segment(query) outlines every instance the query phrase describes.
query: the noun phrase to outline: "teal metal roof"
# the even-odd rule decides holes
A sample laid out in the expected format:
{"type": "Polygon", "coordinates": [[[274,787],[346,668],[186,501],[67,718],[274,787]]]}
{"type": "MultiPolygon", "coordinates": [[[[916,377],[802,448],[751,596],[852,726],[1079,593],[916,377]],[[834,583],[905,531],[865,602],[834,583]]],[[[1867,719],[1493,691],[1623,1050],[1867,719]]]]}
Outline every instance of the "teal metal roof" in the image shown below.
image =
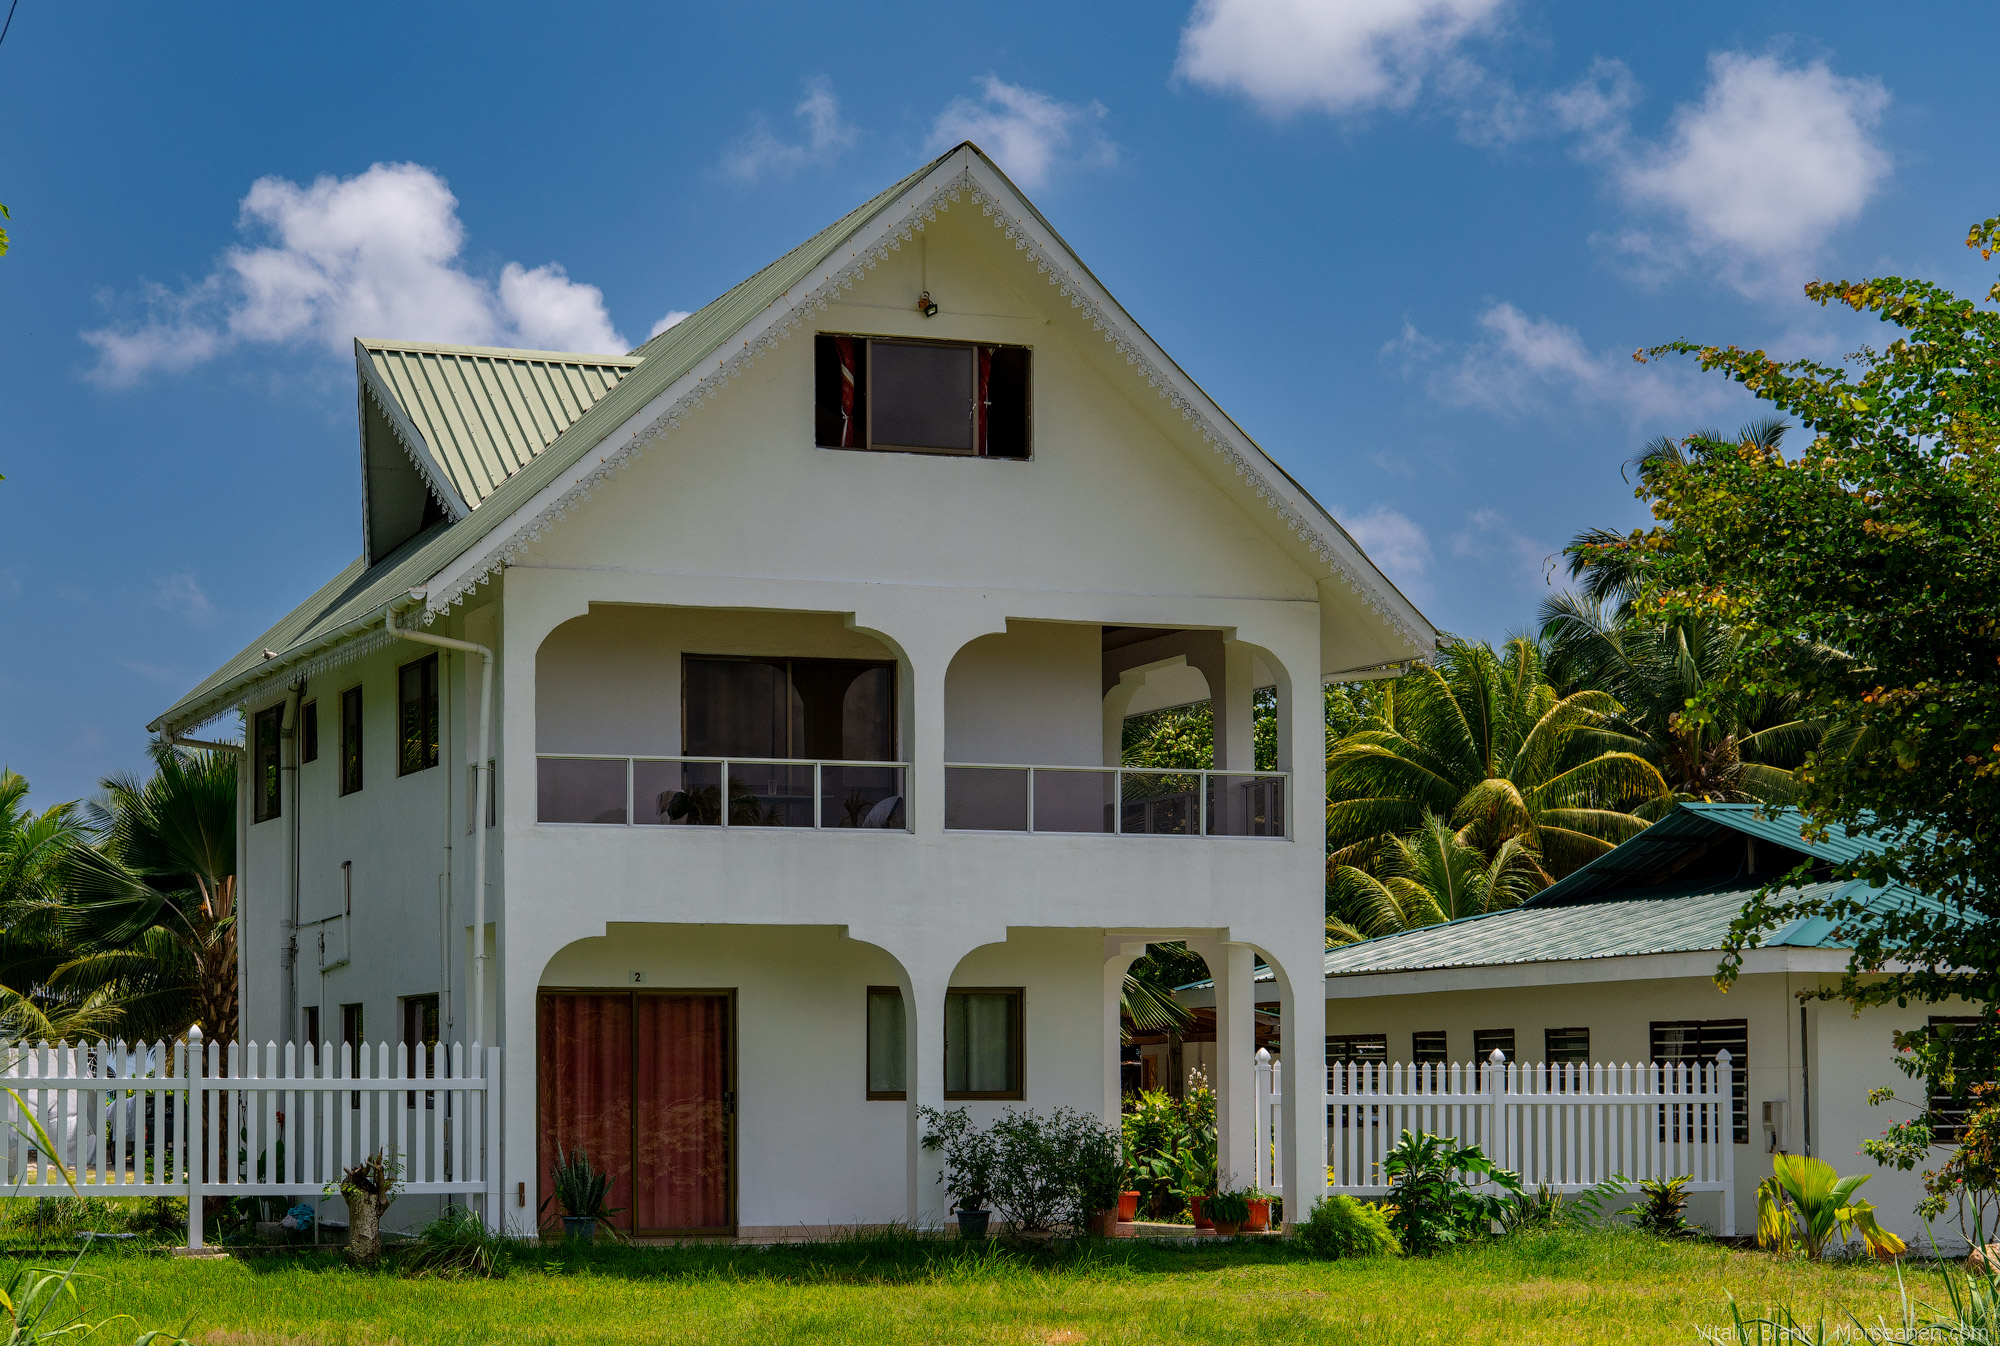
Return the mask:
{"type": "Polygon", "coordinates": [[[420,587],[554,481],[645,406],[821,265],[844,242],[956,150],[919,168],[631,353],[640,363],[578,417],[541,452],[493,489],[479,508],[454,522],[433,526],[364,571],[360,559],[212,673],[149,725],[153,731],[183,730],[223,712],[269,662],[265,650],[287,665],[379,621],[386,610],[410,606],[409,590],[420,587]]]}
{"type": "MultiPolygon", "coordinates": [[[[1763,883],[1739,877],[1700,884],[1658,884],[1634,888],[1634,880],[1652,877],[1680,854],[1726,829],[1839,864],[1870,851],[1868,841],[1838,831],[1824,842],[1807,842],[1800,836],[1801,815],[1795,810],[1746,805],[1682,804],[1660,821],[1519,906],[1333,948],[1324,956],[1327,976],[1718,950],[1724,945],[1732,922],[1763,883]]],[[[1899,885],[1872,890],[1859,879],[1811,883],[1796,892],[1807,902],[1819,904],[1862,896],[1876,909],[1930,901],[1899,885]]],[[[1761,946],[1828,948],[1849,947],[1831,919],[1812,915],[1764,934],[1761,946]]]]}

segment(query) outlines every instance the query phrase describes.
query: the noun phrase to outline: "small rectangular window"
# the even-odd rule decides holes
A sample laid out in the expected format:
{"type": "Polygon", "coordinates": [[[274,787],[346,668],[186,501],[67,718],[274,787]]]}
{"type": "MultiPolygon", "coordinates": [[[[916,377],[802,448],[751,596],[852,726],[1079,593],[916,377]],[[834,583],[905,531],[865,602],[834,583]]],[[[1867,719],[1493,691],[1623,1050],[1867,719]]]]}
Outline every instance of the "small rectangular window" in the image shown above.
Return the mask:
{"type": "Polygon", "coordinates": [[[315,762],[319,754],[317,705],[316,701],[302,704],[299,714],[300,763],[315,762]]]}
{"type": "Polygon", "coordinates": [[[1030,455],[1030,351],[1017,347],[827,334],[815,339],[815,439],[819,447],[903,451],[1023,459],[1030,455]]]}
{"type": "MultiPolygon", "coordinates": [[[[363,1006],[359,1002],[341,1005],[341,1043],[346,1054],[349,1079],[362,1077],[365,1052],[365,1045],[363,1037],[363,1006]]],[[[351,1091],[350,1106],[359,1107],[361,1096],[360,1091],[351,1091]]]]}
{"type": "MultiPolygon", "coordinates": [[[[405,1056],[404,1074],[410,1078],[433,1078],[437,1073],[436,1053],[420,1051],[424,1048],[436,1048],[439,1040],[439,997],[436,993],[402,998],[403,1041],[405,1056]]],[[[406,1106],[415,1106],[417,1094],[413,1090],[406,1095],[406,1106]]],[[[426,1107],[434,1106],[434,1094],[425,1092],[426,1107]]]]}
{"type": "Polygon", "coordinates": [[[345,795],[359,791],[363,784],[363,708],[362,687],[356,686],[342,693],[340,742],[341,762],[340,794],[345,795]]]}
{"type": "Polygon", "coordinates": [[[899,987],[870,987],[867,992],[866,1011],[867,1058],[866,1097],[870,1100],[901,1100],[906,1098],[906,1028],[903,1001],[899,987]]]}
{"type": "Polygon", "coordinates": [[[1416,1064],[1444,1064],[1448,1062],[1447,1030],[1412,1032],[1412,1062],[1416,1064]]]}
{"type": "Polygon", "coordinates": [[[1553,1028],[1545,1030],[1545,1061],[1551,1065],[1588,1064],[1590,1060],[1590,1038],[1589,1029],[1585,1027],[1553,1028]]]}
{"type": "Polygon", "coordinates": [[[945,1011],[945,1099],[1023,1099],[1022,1022],[1023,991],[1019,988],[975,988],[947,992],[945,1011]]]}
{"type": "Polygon", "coordinates": [[[253,752],[255,764],[255,792],[253,800],[253,822],[262,822],[282,816],[282,776],[281,737],[283,718],[283,705],[278,705],[256,713],[253,722],[253,752]]]}
{"type": "Polygon", "coordinates": [[[1747,1019],[1702,1021],[1658,1021],[1650,1024],[1651,1061],[1660,1064],[1688,1063],[1698,1065],[1713,1065],[1720,1050],[1728,1049],[1732,1058],[1732,1127],[1734,1144],[1747,1144],[1749,1140],[1748,1105],[1747,1019]]]}
{"type": "MultiPolygon", "coordinates": [[[[1927,1107],[1932,1115],[1933,1145],[1957,1145],[1963,1141],[1966,1122],[1971,1110],[1969,1100],[1961,1094],[1955,1098],[1952,1092],[1927,1085],[1927,1107]]],[[[1976,1017],[1956,1016],[1929,1016],[1927,1031],[1933,1038],[1942,1039],[1942,1045],[1948,1049],[1960,1030],[1975,1027],[1982,1021],[1976,1017]]]]}
{"type": "MultiPolygon", "coordinates": [[[[496,759],[489,759],[487,777],[486,827],[491,828],[497,824],[497,787],[496,759]]],[[[468,765],[466,780],[466,833],[474,832],[473,818],[477,807],[478,775],[476,766],[468,765]]]]}
{"type": "Polygon", "coordinates": [[[309,1060],[317,1061],[316,1053],[321,1045],[320,1030],[320,1011],[316,1005],[302,1008],[300,1032],[303,1045],[307,1052],[309,1060]]]}
{"type": "Polygon", "coordinates": [[[436,766],[439,760],[439,717],[438,656],[432,654],[399,668],[399,775],[407,775],[436,766]]]}
{"type": "Polygon", "coordinates": [[[1516,1060],[1515,1043],[1515,1030],[1510,1029],[1487,1029],[1475,1030],[1473,1037],[1473,1053],[1475,1061],[1481,1065],[1489,1063],[1493,1050],[1500,1050],[1508,1062],[1516,1060]]]}

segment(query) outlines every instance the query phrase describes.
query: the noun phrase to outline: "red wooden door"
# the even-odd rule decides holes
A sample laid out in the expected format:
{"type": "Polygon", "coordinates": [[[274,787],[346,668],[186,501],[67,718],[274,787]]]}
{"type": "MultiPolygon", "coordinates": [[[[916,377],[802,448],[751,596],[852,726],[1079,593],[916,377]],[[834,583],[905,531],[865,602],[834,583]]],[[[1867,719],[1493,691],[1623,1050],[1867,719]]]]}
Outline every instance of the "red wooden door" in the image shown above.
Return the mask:
{"type": "MultiPolygon", "coordinates": [[[[603,994],[554,994],[541,996],[539,1070],[540,1160],[543,1194],[551,1193],[558,1148],[572,1156],[581,1150],[594,1166],[613,1177],[605,1205],[621,1210],[612,1220],[621,1228],[632,1229],[632,996],[622,992],[603,994]]],[[[541,1215],[544,1222],[554,1222],[562,1213],[552,1199],[541,1215]]]]}
{"type": "Polygon", "coordinates": [[[634,1013],[635,1153],[635,1215],[639,1229],[678,1230],[719,1229],[733,1224],[730,1212],[730,1005],[728,995],[675,995],[639,995],[634,1013]]]}
{"type": "MultiPolygon", "coordinates": [[[[614,1178],[606,1204],[620,1209],[612,1222],[630,1232],[716,1230],[732,1227],[732,1004],[728,993],[559,993],[541,996],[539,1089],[544,1192],[548,1190],[558,1144],[571,1153],[583,1146],[594,1165],[614,1178]]],[[[558,1213],[552,1203],[544,1218],[553,1220],[558,1213]]]]}

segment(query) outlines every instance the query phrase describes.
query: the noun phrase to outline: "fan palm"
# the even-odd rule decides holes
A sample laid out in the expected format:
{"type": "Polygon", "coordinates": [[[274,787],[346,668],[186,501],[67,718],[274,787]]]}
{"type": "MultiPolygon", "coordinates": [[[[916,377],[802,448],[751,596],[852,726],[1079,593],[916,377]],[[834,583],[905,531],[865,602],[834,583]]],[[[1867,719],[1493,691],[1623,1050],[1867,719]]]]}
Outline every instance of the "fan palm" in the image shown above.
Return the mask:
{"type": "Polygon", "coordinates": [[[1328,945],[1351,942],[1515,906],[1550,882],[1532,848],[1516,836],[1502,841],[1491,857],[1461,839],[1449,822],[1428,812],[1417,829],[1405,837],[1391,837],[1376,858],[1376,874],[1350,865],[1337,866],[1328,877],[1328,945]]]}
{"type": "Polygon", "coordinates": [[[1517,838],[1533,851],[1549,874],[1557,878],[1643,829],[1647,822],[1636,810],[1669,794],[1640,740],[1619,728],[1617,701],[1600,690],[1559,695],[1546,679],[1535,642],[1516,637],[1499,654],[1485,644],[1454,643],[1432,665],[1418,667],[1392,684],[1365,727],[1341,740],[1327,760],[1328,875],[1343,865],[1365,868],[1390,839],[1418,830],[1429,814],[1448,820],[1459,840],[1493,860],[1507,840],[1517,838]]]}
{"type": "Polygon", "coordinates": [[[213,1039],[234,1040],[238,1010],[235,850],[237,762],[232,754],[190,751],[156,743],[152,778],[142,781],[125,774],[104,779],[104,801],[90,805],[92,820],[104,835],[100,846],[75,851],[67,873],[79,919],[88,932],[87,948],[54,973],[57,984],[85,993],[116,987],[126,1005],[130,1032],[177,1034],[194,1021],[213,1039]]]}

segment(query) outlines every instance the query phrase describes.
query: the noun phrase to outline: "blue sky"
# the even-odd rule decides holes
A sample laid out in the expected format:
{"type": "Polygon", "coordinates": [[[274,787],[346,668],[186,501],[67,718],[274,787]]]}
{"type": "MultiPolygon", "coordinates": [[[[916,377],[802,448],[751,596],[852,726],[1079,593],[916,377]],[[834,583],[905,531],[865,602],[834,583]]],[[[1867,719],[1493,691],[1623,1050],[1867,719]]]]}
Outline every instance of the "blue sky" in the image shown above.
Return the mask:
{"type": "Polygon", "coordinates": [[[1002,162],[1133,314],[1453,632],[1494,639],[1532,620],[1548,558],[1578,528],[1643,522],[1619,464],[1650,436],[1742,421],[1755,407],[1686,368],[1634,365],[1633,348],[1683,336],[1835,358],[1875,333],[1805,303],[1798,285],[1817,274],[1920,273],[1980,294],[1992,278],[1959,244],[1969,223],[2000,211],[1986,121],[2000,13],[1984,7],[1814,3],[1555,6],[1526,0],[1208,0],[1145,4],[608,6],[604,5],[86,6],[22,0],[0,60],[0,197],[14,212],[0,293],[0,761],[30,777],[38,804],[88,794],[103,773],[142,765],[145,722],[357,553],[360,539],[352,335],[611,348],[706,300],[949,143],[969,135],[1002,162]]]}

